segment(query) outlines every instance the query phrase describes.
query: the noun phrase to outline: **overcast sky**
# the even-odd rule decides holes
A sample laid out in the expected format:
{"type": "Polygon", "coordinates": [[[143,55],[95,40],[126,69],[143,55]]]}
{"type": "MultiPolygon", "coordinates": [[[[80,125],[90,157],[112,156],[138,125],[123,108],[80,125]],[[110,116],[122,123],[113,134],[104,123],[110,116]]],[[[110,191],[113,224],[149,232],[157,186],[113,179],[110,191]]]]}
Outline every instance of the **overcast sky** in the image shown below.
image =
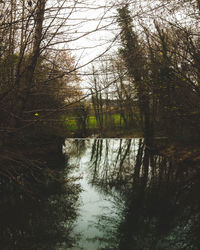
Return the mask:
{"type": "Polygon", "coordinates": [[[71,49],[73,49],[78,61],[80,58],[79,65],[84,64],[97,57],[109,49],[114,47],[115,43],[113,43],[114,38],[118,31],[117,29],[117,25],[112,23],[116,23],[115,14],[116,16],[116,9],[113,7],[106,7],[105,1],[87,1],[87,4],[78,6],[76,11],[72,14],[71,19],[72,24],[74,27],[74,32],[73,36],[78,37],[86,35],[76,41],[70,43],[69,45],[71,49]]]}
{"type": "MultiPolygon", "coordinates": [[[[63,17],[67,18],[62,27],[63,34],[60,38],[59,44],[56,44],[57,48],[68,49],[76,58],[77,66],[79,72],[84,74],[91,64],[88,63],[101,55],[105,52],[110,53],[117,50],[117,46],[118,44],[115,38],[119,33],[119,28],[116,22],[117,7],[122,6],[116,4],[121,1],[95,0],[80,0],[75,4],[76,0],[66,1],[63,9],[60,14],[61,21],[63,17]],[[114,4],[110,3],[114,1],[114,4]],[[87,65],[84,67],[80,66],[87,65]]],[[[180,13],[173,12],[171,1],[145,0],[127,0],[130,4],[130,8],[133,18],[135,28],[139,27],[139,22],[144,24],[150,29],[154,29],[153,21],[159,19],[159,21],[165,22],[165,20],[171,21],[177,19],[187,23],[187,8],[184,7],[185,13],[183,11],[180,13]],[[161,4],[166,4],[164,9],[161,4]]],[[[64,1],[52,0],[49,0],[50,2],[55,1],[60,4],[64,1]]]]}

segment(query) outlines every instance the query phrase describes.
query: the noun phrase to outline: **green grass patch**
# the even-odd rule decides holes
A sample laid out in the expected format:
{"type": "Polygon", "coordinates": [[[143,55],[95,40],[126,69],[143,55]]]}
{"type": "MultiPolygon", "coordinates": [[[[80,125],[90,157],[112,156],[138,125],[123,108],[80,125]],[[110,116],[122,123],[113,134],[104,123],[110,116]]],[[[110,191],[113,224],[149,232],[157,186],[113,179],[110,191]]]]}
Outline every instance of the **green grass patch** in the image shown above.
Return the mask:
{"type": "Polygon", "coordinates": [[[72,131],[76,131],[78,128],[76,120],[74,117],[66,117],[64,122],[66,126],[67,130],[72,131]]]}
{"type": "Polygon", "coordinates": [[[113,114],[112,117],[114,124],[116,127],[124,127],[124,121],[120,114],[113,114]]]}
{"type": "MultiPolygon", "coordinates": [[[[117,128],[121,128],[123,129],[125,125],[123,120],[120,114],[113,114],[111,116],[107,116],[107,118],[105,114],[103,118],[104,122],[104,129],[108,129],[106,128],[112,129],[117,128]]],[[[77,122],[77,120],[75,116],[66,116],[61,118],[63,119],[67,130],[71,132],[76,132],[79,128],[77,122]]],[[[93,115],[92,115],[88,117],[86,127],[87,129],[96,130],[94,129],[99,129],[98,124],[98,123],[95,116],[93,115]]]]}
{"type": "Polygon", "coordinates": [[[89,129],[97,129],[98,125],[97,127],[97,122],[95,116],[91,116],[88,118],[87,127],[89,129]]]}

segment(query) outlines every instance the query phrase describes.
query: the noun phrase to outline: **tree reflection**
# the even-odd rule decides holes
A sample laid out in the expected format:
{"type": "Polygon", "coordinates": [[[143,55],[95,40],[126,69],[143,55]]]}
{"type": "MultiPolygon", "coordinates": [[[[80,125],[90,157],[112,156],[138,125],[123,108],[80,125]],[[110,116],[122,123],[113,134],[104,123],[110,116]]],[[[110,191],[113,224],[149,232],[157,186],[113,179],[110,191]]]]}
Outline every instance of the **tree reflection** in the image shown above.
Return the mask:
{"type": "Polygon", "coordinates": [[[131,159],[135,160],[135,156],[134,152],[137,147],[137,142],[132,139],[121,139],[117,140],[103,139],[95,139],[92,146],[91,155],[90,173],[91,173],[90,180],[91,178],[91,183],[102,190],[109,192],[113,186],[114,187],[117,188],[119,185],[121,189],[123,185],[126,186],[131,180],[131,173],[133,173],[133,169],[131,159]]]}
{"type": "Polygon", "coordinates": [[[97,226],[105,233],[105,237],[101,240],[107,242],[107,246],[101,249],[148,250],[178,250],[182,249],[187,250],[195,250],[199,249],[200,243],[200,198],[198,193],[200,186],[200,179],[199,160],[188,158],[181,160],[177,156],[170,157],[166,157],[156,152],[152,145],[141,139],[106,140],[96,139],[93,143],[91,156],[90,175],[91,183],[100,191],[109,194],[113,200],[114,210],[118,215],[109,216],[104,216],[100,218],[97,226]]]}
{"type": "Polygon", "coordinates": [[[76,215],[76,208],[79,191],[79,187],[74,182],[68,178],[68,170],[64,166],[64,161],[63,161],[59,171],[54,171],[51,165],[51,169],[54,173],[53,178],[46,177],[46,182],[41,184],[37,183],[37,190],[33,193],[26,192],[13,182],[9,182],[1,183],[0,188],[0,193],[1,197],[0,204],[0,248],[6,250],[46,249],[67,249],[73,245],[74,240],[70,235],[76,215]]]}

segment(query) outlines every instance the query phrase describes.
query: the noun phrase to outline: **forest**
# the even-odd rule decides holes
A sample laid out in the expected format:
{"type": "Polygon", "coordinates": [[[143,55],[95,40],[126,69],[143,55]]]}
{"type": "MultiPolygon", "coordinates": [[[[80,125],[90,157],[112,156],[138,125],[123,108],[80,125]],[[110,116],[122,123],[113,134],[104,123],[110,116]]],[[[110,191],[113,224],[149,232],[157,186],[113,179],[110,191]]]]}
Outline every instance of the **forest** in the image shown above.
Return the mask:
{"type": "Polygon", "coordinates": [[[44,130],[50,133],[65,135],[69,137],[84,137],[93,134],[99,134],[107,137],[140,135],[145,136],[150,135],[190,139],[198,141],[199,133],[199,40],[199,6],[198,1],[162,1],[157,5],[145,9],[145,0],[142,6],[139,0],[136,11],[132,10],[132,3],[124,2],[112,7],[115,11],[113,29],[117,30],[115,41],[117,45],[91,62],[86,62],[87,71],[84,75],[81,71],[85,64],[78,66],[77,58],[70,48],[70,40],[81,38],[82,34],[75,38],[70,37],[73,27],[68,27],[71,21],[70,16],[76,7],[76,2],[70,6],[60,3],[53,8],[47,1],[29,2],[14,0],[6,3],[2,1],[1,20],[0,76],[1,82],[0,94],[1,98],[1,145],[11,136],[21,140],[24,135],[44,130]],[[71,10],[67,17],[63,17],[67,7],[71,10]],[[148,24],[145,19],[148,14],[149,20],[148,24]]]}
{"type": "MultiPolygon", "coordinates": [[[[148,180],[149,172],[154,171],[156,182],[163,178],[167,182],[170,178],[183,182],[187,190],[186,180],[196,179],[200,175],[194,171],[199,170],[200,110],[200,0],[127,0],[117,1],[65,0],[0,0],[0,192],[3,197],[0,204],[7,203],[6,192],[10,198],[10,205],[13,200],[23,202],[29,199],[33,202],[42,200],[42,209],[54,210],[54,203],[42,196],[54,195],[57,201],[57,193],[62,194],[62,210],[55,211],[68,221],[66,228],[59,225],[58,231],[71,230],[71,222],[76,216],[76,206],[80,187],[74,183],[76,178],[67,177],[74,167],[66,167],[70,156],[62,153],[66,138],[140,138],[134,172],[127,164],[126,170],[131,176],[130,180],[140,187],[138,193],[134,191],[131,200],[145,196],[144,191],[152,192],[148,180]],[[196,170],[189,169],[193,162],[196,170]],[[162,157],[168,157],[166,162],[162,157]],[[184,167],[180,170],[179,165],[184,167]],[[177,163],[179,158],[181,164],[177,163]]],[[[91,160],[98,148],[102,153],[103,142],[98,140],[93,143],[91,160]],[[101,143],[97,148],[97,143],[101,143]]],[[[29,249],[19,244],[15,246],[8,245],[6,235],[2,249],[29,249]]],[[[130,146],[128,140],[127,149],[119,166],[121,173],[125,159],[129,156],[130,146]]],[[[10,233],[13,244],[20,235],[20,230],[16,234],[10,233]]],[[[33,244],[31,249],[51,249],[53,241],[45,248],[38,248],[33,244]]],[[[99,153],[93,167],[96,172],[99,153]]],[[[120,143],[118,160],[123,150],[120,143]]],[[[198,191],[195,185],[194,197],[198,191]]],[[[31,215],[28,207],[27,218],[31,215]]],[[[196,220],[198,216],[195,205],[196,220]]],[[[5,230],[0,228],[2,235],[5,230]]],[[[37,204],[37,214],[40,209],[37,204]]],[[[122,247],[112,249],[126,249],[122,247]]],[[[128,211],[125,217],[130,216],[128,211]]],[[[126,250],[132,249],[129,245],[126,250]]],[[[50,234],[49,238],[55,238],[50,234]]],[[[69,236],[68,241],[72,244],[69,236]]]]}

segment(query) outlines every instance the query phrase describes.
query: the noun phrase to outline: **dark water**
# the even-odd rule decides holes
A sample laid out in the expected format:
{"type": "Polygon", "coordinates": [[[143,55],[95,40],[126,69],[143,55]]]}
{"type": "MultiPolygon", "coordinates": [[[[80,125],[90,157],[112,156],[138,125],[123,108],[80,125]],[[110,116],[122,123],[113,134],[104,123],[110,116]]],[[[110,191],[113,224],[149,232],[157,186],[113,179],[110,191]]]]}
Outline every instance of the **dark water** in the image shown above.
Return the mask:
{"type": "MultiPolygon", "coordinates": [[[[14,182],[6,180],[1,177],[0,182],[0,250],[26,250],[31,249],[35,250],[40,249],[67,249],[72,246],[74,241],[70,235],[76,215],[76,210],[78,195],[80,191],[79,187],[72,181],[66,181],[60,176],[61,172],[66,175],[66,179],[68,175],[67,171],[52,171],[52,179],[48,175],[44,181],[39,180],[35,181],[36,175],[33,180],[29,175],[29,185],[24,186],[23,183],[19,185],[14,182]]],[[[59,164],[56,168],[60,168],[59,164]]]]}
{"type": "Polygon", "coordinates": [[[166,153],[164,158],[163,153],[155,151],[150,145],[146,146],[142,139],[85,139],[81,140],[67,139],[63,151],[66,157],[65,167],[58,173],[63,178],[54,178],[41,186],[39,193],[33,196],[25,193],[8,183],[0,183],[0,249],[42,249],[101,250],[183,250],[200,250],[200,159],[198,149],[175,154],[166,153]]]}

